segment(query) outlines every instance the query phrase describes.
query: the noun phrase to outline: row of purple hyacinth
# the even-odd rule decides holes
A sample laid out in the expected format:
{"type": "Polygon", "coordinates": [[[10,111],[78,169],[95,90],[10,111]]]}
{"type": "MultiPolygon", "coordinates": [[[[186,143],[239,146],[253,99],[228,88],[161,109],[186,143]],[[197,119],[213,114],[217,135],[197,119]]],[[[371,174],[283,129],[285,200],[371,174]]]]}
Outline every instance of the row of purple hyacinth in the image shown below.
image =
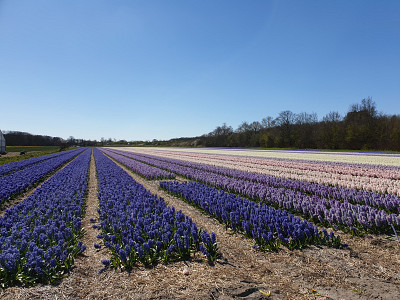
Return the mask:
{"type": "Polygon", "coordinates": [[[184,183],[167,181],[161,181],[160,186],[170,192],[182,198],[186,201],[195,206],[200,208],[210,215],[214,217],[227,226],[235,230],[243,233],[248,237],[254,239],[256,246],[263,250],[277,250],[281,243],[289,249],[302,248],[308,245],[320,245],[322,244],[337,247],[341,246],[340,237],[328,232],[324,229],[321,231],[311,223],[289,214],[285,211],[277,210],[264,204],[258,204],[245,198],[240,197],[193,181],[184,183]]]}
{"type": "Polygon", "coordinates": [[[79,240],[82,236],[81,222],[84,212],[84,204],[87,191],[87,181],[91,151],[87,150],[77,157],[69,164],[49,179],[31,195],[20,203],[7,210],[2,218],[0,216],[0,286],[4,287],[15,284],[32,284],[40,282],[51,282],[63,276],[73,264],[75,256],[86,248],[79,240]]]}
{"type": "Polygon", "coordinates": [[[86,149],[77,149],[63,152],[62,155],[59,155],[36,164],[32,164],[20,170],[10,174],[0,177],[0,205],[5,201],[26,190],[52,172],[80,153],[86,149]]]}
{"type": "Polygon", "coordinates": [[[374,208],[368,205],[361,205],[342,202],[335,200],[330,200],[314,195],[310,196],[298,191],[282,188],[271,187],[266,185],[192,168],[161,160],[137,155],[133,156],[129,153],[127,153],[129,157],[135,158],[152,165],[183,176],[187,178],[211,185],[232,192],[239,194],[254,200],[259,200],[275,207],[284,209],[294,213],[299,214],[324,226],[330,226],[344,230],[356,234],[362,234],[363,232],[382,233],[392,232],[391,224],[397,229],[400,229],[400,216],[397,214],[386,213],[385,211],[374,208]]]}
{"type": "Polygon", "coordinates": [[[25,168],[34,164],[36,164],[49,159],[60,156],[64,154],[64,152],[59,152],[57,153],[52,154],[31,158],[22,160],[1,165],[0,168],[0,176],[3,176],[13,172],[19,171],[25,168]]]}
{"type": "Polygon", "coordinates": [[[214,232],[210,235],[204,230],[199,230],[194,222],[180,211],[175,211],[174,207],[168,207],[162,198],[153,195],[101,152],[95,148],[94,153],[97,170],[97,175],[99,183],[99,199],[100,207],[99,211],[102,233],[98,236],[103,239],[105,246],[111,250],[112,256],[110,260],[102,261],[106,266],[123,267],[129,269],[138,263],[149,265],[162,261],[167,262],[173,260],[189,257],[192,252],[200,251],[210,260],[214,260],[218,255],[216,240],[214,232]]]}
{"type": "Polygon", "coordinates": [[[159,179],[171,179],[175,178],[175,174],[166,171],[159,168],[154,167],[147,164],[132,160],[124,156],[103,148],[101,151],[110,157],[121,163],[129,168],[134,172],[145,178],[150,180],[159,179]]]}
{"type": "MultiPolygon", "coordinates": [[[[113,150],[114,152],[155,166],[156,161],[164,162],[201,170],[208,172],[266,185],[270,187],[283,188],[298,191],[308,195],[314,195],[326,199],[337,200],[342,202],[346,201],[355,204],[363,204],[377,208],[386,210],[387,212],[396,213],[400,212],[400,200],[397,196],[389,194],[384,194],[354,189],[335,186],[330,186],[302,181],[283,178],[254,173],[197,163],[174,159],[142,154],[131,153],[124,151],[113,150]]],[[[159,168],[165,165],[158,163],[159,168]]]]}

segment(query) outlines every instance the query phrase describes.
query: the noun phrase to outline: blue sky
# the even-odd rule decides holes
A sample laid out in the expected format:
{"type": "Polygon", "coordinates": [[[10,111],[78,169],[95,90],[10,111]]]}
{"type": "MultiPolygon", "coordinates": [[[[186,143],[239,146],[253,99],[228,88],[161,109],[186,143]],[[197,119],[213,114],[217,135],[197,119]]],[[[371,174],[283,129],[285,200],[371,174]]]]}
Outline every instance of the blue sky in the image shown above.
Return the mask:
{"type": "Polygon", "coordinates": [[[238,1],[230,0],[182,1],[162,0],[158,1],[46,0],[0,0],[0,129],[26,131],[34,134],[91,139],[110,138],[133,140],[147,140],[200,135],[211,131],[224,122],[236,129],[243,121],[258,121],[267,116],[275,117],[282,111],[317,113],[319,119],[331,111],[337,111],[344,115],[351,104],[358,103],[364,98],[371,96],[380,112],[400,115],[400,1],[238,1]]]}

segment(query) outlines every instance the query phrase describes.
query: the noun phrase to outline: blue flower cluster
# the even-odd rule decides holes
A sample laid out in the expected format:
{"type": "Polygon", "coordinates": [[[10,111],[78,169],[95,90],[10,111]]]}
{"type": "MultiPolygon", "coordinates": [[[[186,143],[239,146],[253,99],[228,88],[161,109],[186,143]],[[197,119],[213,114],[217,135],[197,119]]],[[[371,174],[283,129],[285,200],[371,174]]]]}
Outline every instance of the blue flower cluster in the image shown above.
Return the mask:
{"type": "Polygon", "coordinates": [[[94,153],[99,184],[99,199],[100,207],[99,211],[102,233],[98,236],[104,240],[104,245],[110,249],[113,255],[111,259],[103,262],[106,266],[123,267],[129,269],[138,263],[149,265],[162,261],[166,262],[189,257],[191,253],[199,251],[201,246],[208,251],[204,253],[209,260],[214,260],[218,255],[217,243],[214,234],[209,235],[206,231],[197,228],[196,224],[181,212],[167,206],[163,199],[152,194],[130,176],[109,158],[95,148],[94,153]]]}
{"type": "Polygon", "coordinates": [[[339,236],[335,236],[332,231],[329,235],[325,228],[321,231],[311,223],[289,214],[285,211],[277,210],[264,204],[258,204],[249,200],[200,183],[191,181],[180,183],[181,182],[161,181],[160,186],[170,192],[182,198],[186,201],[200,208],[226,225],[236,231],[243,232],[246,236],[254,239],[258,247],[262,250],[277,250],[281,243],[289,249],[300,248],[312,244],[322,244],[337,247],[341,245],[339,236]]]}
{"type": "Polygon", "coordinates": [[[41,180],[47,175],[61,166],[86,149],[81,148],[83,149],[79,149],[62,152],[62,154],[35,164],[31,164],[28,166],[20,170],[1,177],[0,178],[0,205],[4,202],[18,194],[24,191],[30,187],[34,184],[41,180]]]}
{"type": "Polygon", "coordinates": [[[91,150],[86,150],[77,157],[69,164],[50,178],[30,196],[20,203],[5,211],[4,217],[0,217],[0,286],[4,287],[14,284],[33,284],[39,282],[51,282],[63,276],[73,264],[74,258],[77,254],[85,250],[85,246],[78,240],[82,237],[81,218],[84,213],[84,204],[87,191],[87,182],[91,150]]]}
{"type": "Polygon", "coordinates": [[[174,179],[176,175],[169,172],[153,166],[134,160],[128,158],[122,155],[117,154],[107,149],[103,148],[100,150],[110,157],[121,163],[129,168],[134,172],[147,179],[153,180],[156,179],[174,179]]]}
{"type": "MultiPolygon", "coordinates": [[[[400,230],[400,215],[396,213],[389,213],[384,210],[373,207],[367,204],[353,204],[346,200],[342,201],[335,199],[329,199],[315,194],[305,193],[295,189],[291,189],[289,185],[285,187],[276,187],[265,184],[219,174],[212,172],[185,166],[175,163],[171,160],[147,155],[126,153],[126,155],[133,158],[183,176],[189,179],[194,180],[220,188],[227,191],[241,195],[248,198],[261,201],[276,208],[281,208],[303,216],[316,223],[326,226],[331,226],[356,235],[362,234],[366,232],[371,233],[385,233],[392,232],[392,224],[396,229],[400,230]]],[[[363,200],[362,193],[356,196],[363,200]]],[[[345,194],[346,190],[340,193],[345,194]]],[[[380,200],[377,196],[376,201],[380,200]]]]}
{"type": "MultiPolygon", "coordinates": [[[[15,172],[23,169],[34,164],[36,164],[41,162],[58,156],[62,156],[65,152],[58,152],[56,153],[42,156],[26,159],[19,161],[8,163],[0,166],[0,176],[3,176],[12,172],[15,172]]],[[[72,151],[74,150],[69,150],[72,151]]]]}

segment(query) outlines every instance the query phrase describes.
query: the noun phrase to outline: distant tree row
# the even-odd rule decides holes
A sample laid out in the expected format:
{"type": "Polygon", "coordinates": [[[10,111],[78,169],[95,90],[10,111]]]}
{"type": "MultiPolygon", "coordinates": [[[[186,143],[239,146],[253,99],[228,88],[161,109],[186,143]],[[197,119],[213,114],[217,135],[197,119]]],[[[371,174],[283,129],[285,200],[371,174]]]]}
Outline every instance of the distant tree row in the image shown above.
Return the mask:
{"type": "Polygon", "coordinates": [[[211,147],[247,147],[280,148],[321,149],[379,150],[385,150],[400,151],[400,115],[385,115],[377,111],[376,106],[370,97],[362,100],[360,104],[352,105],[346,115],[342,116],[337,112],[330,112],[319,122],[316,113],[308,113],[304,112],[296,114],[288,110],[282,112],[275,118],[268,116],[260,122],[256,121],[251,123],[244,122],[235,130],[224,123],[211,132],[200,137],[196,145],[211,147]]]}
{"type": "Polygon", "coordinates": [[[297,114],[287,110],[280,112],[276,118],[268,116],[261,120],[250,123],[244,121],[236,130],[225,124],[216,128],[211,132],[200,137],[175,138],[168,140],[136,141],[117,140],[109,138],[103,138],[99,141],[93,140],[76,139],[71,136],[66,140],[59,137],[54,137],[39,135],[33,135],[25,132],[11,131],[4,133],[8,146],[59,146],[63,148],[74,145],[85,146],[174,146],[233,147],[287,148],[310,149],[338,149],[361,150],[383,150],[400,151],[400,115],[385,115],[377,111],[376,105],[371,98],[365,98],[358,104],[352,105],[346,115],[342,116],[337,112],[330,112],[319,121],[315,113],[302,112],[297,114]]]}
{"type": "Polygon", "coordinates": [[[26,132],[12,131],[8,131],[3,134],[6,140],[7,146],[58,146],[62,148],[75,145],[86,146],[95,146],[99,142],[90,140],[76,139],[71,136],[66,140],[59,137],[54,137],[42,135],[34,135],[26,132]]]}
{"type": "Polygon", "coordinates": [[[33,135],[29,133],[25,132],[13,131],[9,131],[4,133],[5,138],[8,146],[59,146],[63,143],[63,139],[59,137],[55,137],[40,135],[33,135]]]}
{"type": "Polygon", "coordinates": [[[60,148],[64,148],[72,146],[110,146],[114,145],[123,146],[131,145],[140,146],[153,146],[155,142],[145,141],[147,142],[139,141],[133,141],[129,142],[125,140],[118,140],[110,138],[106,139],[102,137],[100,141],[94,140],[77,139],[72,136],[71,135],[68,139],[64,139],[60,137],[54,137],[42,135],[34,135],[26,132],[14,131],[7,131],[3,133],[6,140],[7,146],[59,146],[60,148]]]}
{"type": "Polygon", "coordinates": [[[100,141],[94,140],[77,139],[72,136],[71,135],[68,139],[64,139],[60,137],[54,137],[42,135],[34,135],[26,132],[14,131],[7,131],[3,133],[6,140],[7,146],[58,146],[61,148],[66,148],[72,146],[80,146],[84,147],[89,146],[155,146],[155,139],[153,142],[147,141],[134,141],[118,140],[110,138],[106,139],[102,137],[100,141]]]}

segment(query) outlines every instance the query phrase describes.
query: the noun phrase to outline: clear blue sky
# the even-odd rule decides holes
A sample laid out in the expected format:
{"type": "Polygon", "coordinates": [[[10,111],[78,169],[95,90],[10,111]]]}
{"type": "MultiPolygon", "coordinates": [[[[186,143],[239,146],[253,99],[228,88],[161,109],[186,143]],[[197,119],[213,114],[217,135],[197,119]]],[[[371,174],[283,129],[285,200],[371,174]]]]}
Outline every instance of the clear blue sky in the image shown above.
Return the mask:
{"type": "Polygon", "coordinates": [[[147,140],[199,135],[209,132],[224,122],[236,129],[241,122],[261,121],[266,116],[276,117],[281,111],[317,113],[319,119],[332,110],[346,114],[350,105],[370,96],[375,101],[379,111],[389,114],[400,114],[400,1],[288,1],[180,0],[141,1],[63,0],[0,0],[0,129],[26,131],[34,134],[91,139],[110,138],[133,140],[147,140]]]}

